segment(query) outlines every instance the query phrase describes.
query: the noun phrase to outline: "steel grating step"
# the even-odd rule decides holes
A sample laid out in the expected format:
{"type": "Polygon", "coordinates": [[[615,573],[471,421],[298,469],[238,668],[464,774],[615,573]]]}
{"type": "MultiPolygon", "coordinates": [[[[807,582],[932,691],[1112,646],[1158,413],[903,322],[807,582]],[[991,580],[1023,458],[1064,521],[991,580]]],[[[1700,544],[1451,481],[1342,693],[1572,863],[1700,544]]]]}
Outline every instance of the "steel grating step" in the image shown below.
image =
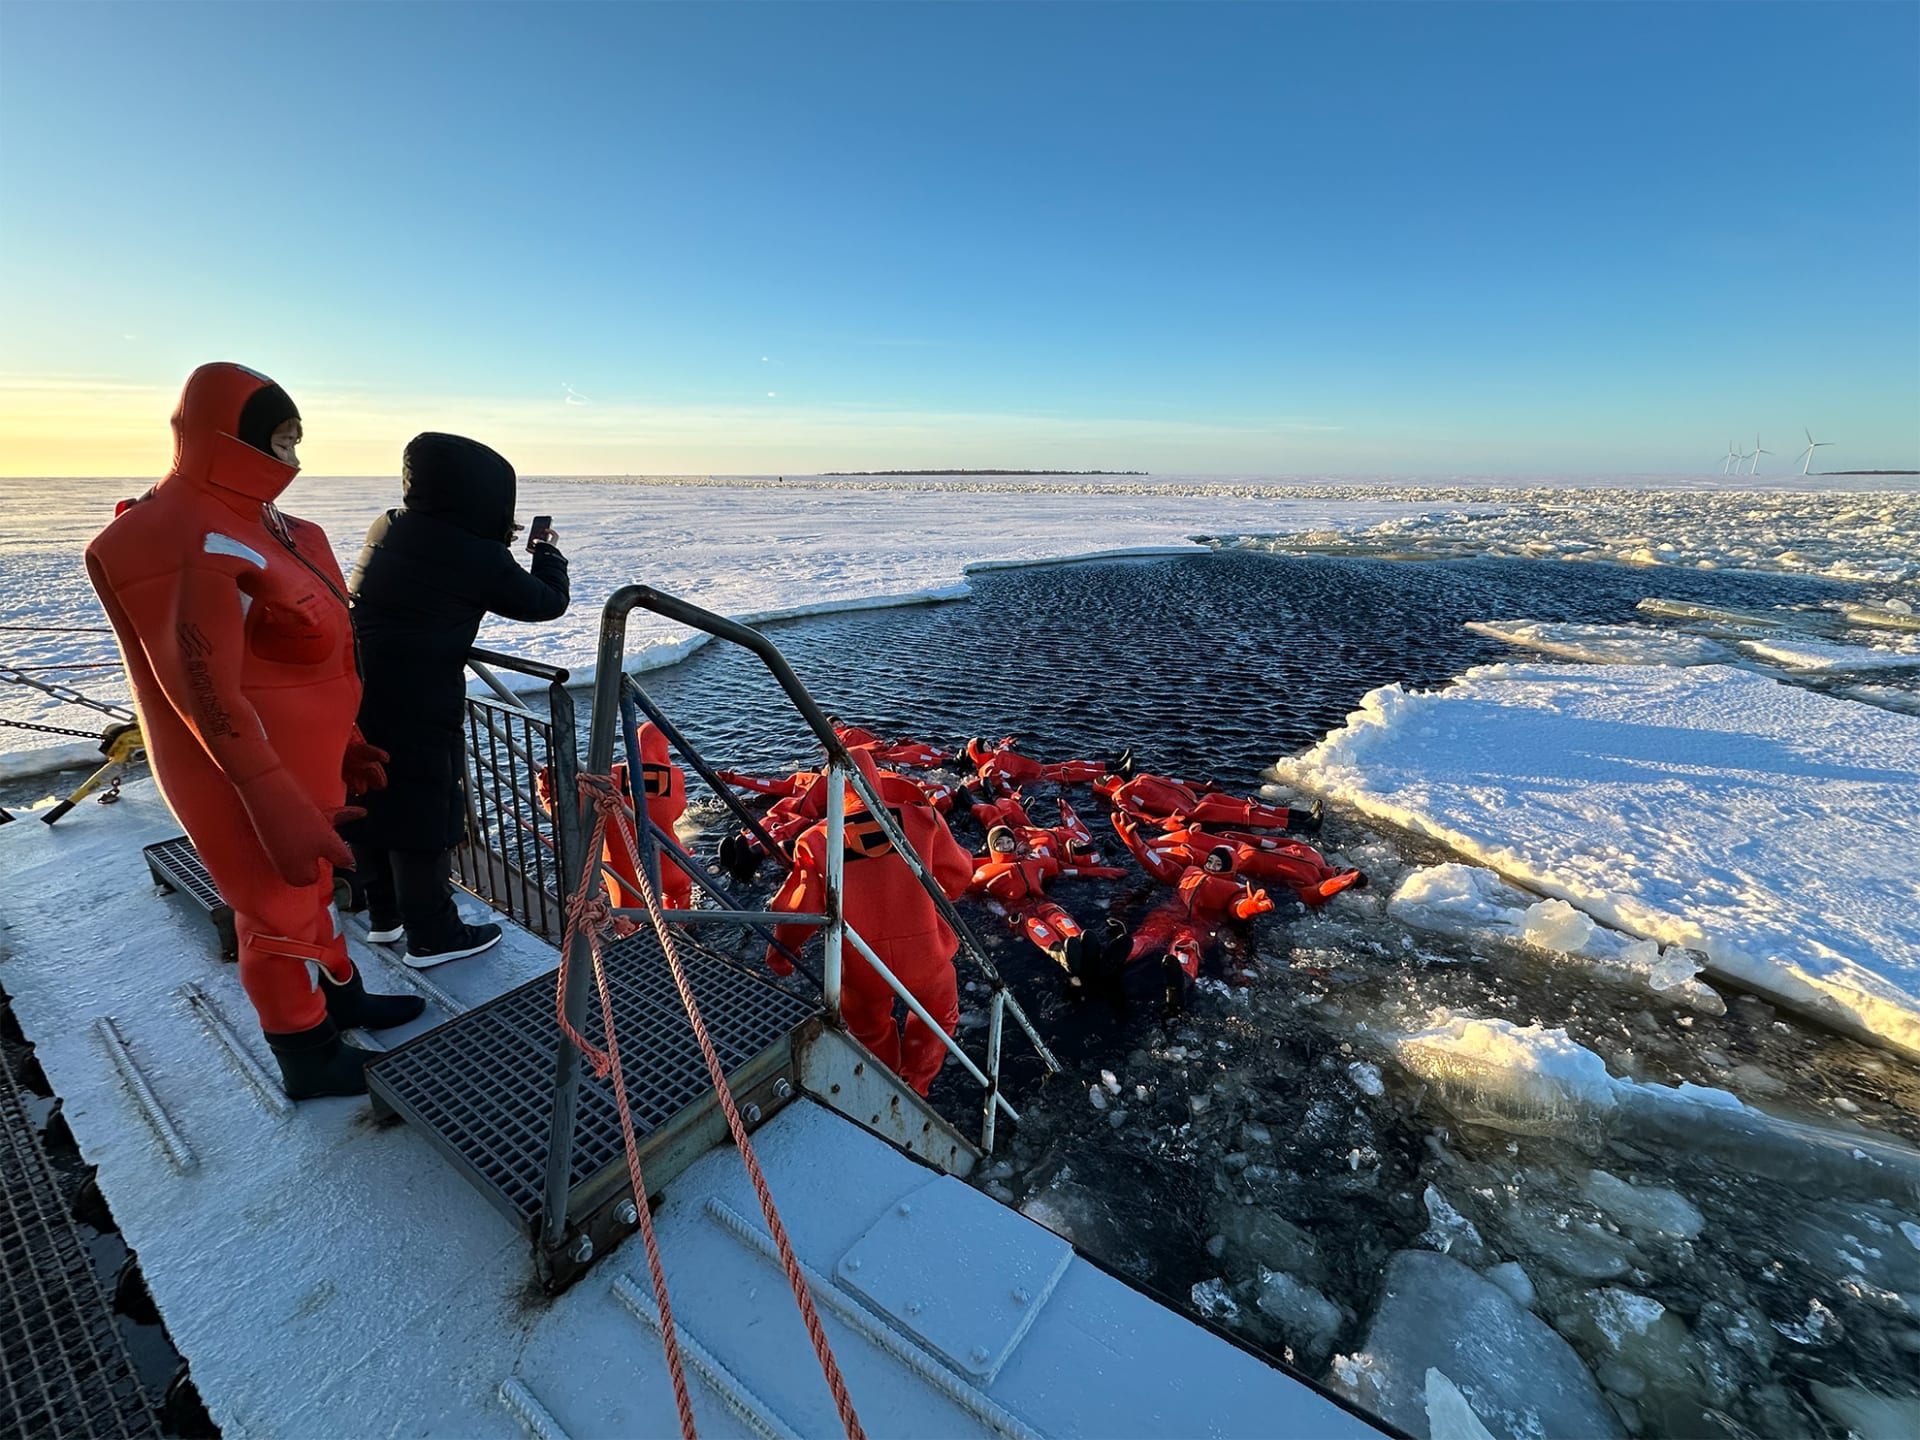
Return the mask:
{"type": "Polygon", "coordinates": [[[158,1436],[159,1427],[141,1388],[115,1321],[4,1054],[0,1054],[0,1434],[58,1440],[158,1436]]]}
{"type": "Polygon", "coordinates": [[[144,847],[142,852],[155,883],[189,898],[208,915],[219,937],[221,959],[228,961],[237,961],[237,943],[232,910],[223,899],[189,838],[183,835],[144,847]]]}
{"type": "MultiPolygon", "coordinates": [[[[374,1101],[416,1127],[503,1212],[531,1236],[542,1218],[558,1031],[555,970],[386,1053],[366,1070],[374,1101]]],[[[691,1105],[714,1102],[708,1072],[656,936],[645,931],[613,944],[604,953],[634,1128],[642,1143],[691,1105]]],[[[701,1012],[729,1076],[778,1044],[817,1012],[816,1006],[720,959],[685,946],[680,955],[701,1012]]],[[[610,1078],[595,1078],[589,1068],[582,1075],[570,1186],[576,1188],[623,1158],[623,1144],[610,1078]]],[[[584,1032],[595,1045],[605,1045],[598,1000],[591,990],[584,1032]]]]}

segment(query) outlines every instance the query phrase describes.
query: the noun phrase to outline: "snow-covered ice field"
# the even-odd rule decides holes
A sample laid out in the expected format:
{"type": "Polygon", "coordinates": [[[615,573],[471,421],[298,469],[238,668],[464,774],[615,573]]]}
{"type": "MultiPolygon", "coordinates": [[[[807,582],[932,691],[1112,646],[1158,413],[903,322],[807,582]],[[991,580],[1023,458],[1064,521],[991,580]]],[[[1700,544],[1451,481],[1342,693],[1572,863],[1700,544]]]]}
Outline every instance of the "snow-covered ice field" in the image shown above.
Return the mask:
{"type": "MultiPolygon", "coordinates": [[[[1920,490],[1906,489],[1817,491],[1729,489],[1718,483],[1678,490],[1565,483],[1416,485],[1392,482],[1321,484],[1197,477],[1083,477],[976,479],[718,477],[584,481],[523,480],[519,514],[553,513],[572,563],[576,606],[562,621],[537,627],[490,621],[481,643],[588,673],[601,599],[619,585],[639,580],[733,617],[752,620],[846,607],[962,596],[969,567],[1189,546],[1202,534],[1261,548],[1434,554],[1503,554],[1680,566],[1759,569],[1873,580],[1895,587],[1920,577],[1920,490]]],[[[111,665],[111,636],[71,630],[105,623],[84,576],[80,553],[121,499],[141,492],[147,479],[0,479],[0,638],[0,665],[111,665]]],[[[287,493],[285,508],[324,526],[348,569],[373,518],[399,499],[397,479],[303,477],[287,493]]],[[[93,730],[92,717],[17,686],[0,686],[0,717],[93,730]]],[[[638,613],[629,622],[630,664],[662,664],[686,652],[688,632],[638,613]]],[[[112,668],[37,672],[108,700],[125,700],[124,683],[112,668]]],[[[61,744],[55,737],[0,726],[0,755],[61,744]]],[[[68,742],[47,759],[82,760],[89,747],[68,742]]]]}
{"type": "MultiPolygon", "coordinates": [[[[561,621],[539,626],[490,621],[480,643],[590,674],[604,597],[623,584],[642,582],[734,618],[751,621],[814,611],[964,595],[968,567],[1174,547],[1189,551],[1195,533],[1222,525],[1277,530],[1367,527],[1416,505],[1398,494],[1293,495],[1252,487],[1189,485],[1095,487],[1078,483],[1010,482],[998,486],[877,481],[777,481],[765,478],[703,483],[522,481],[519,517],[551,512],[569,558],[575,605],[561,621]]],[[[151,481],[0,479],[0,575],[0,665],[103,665],[117,658],[110,633],[72,633],[59,627],[104,626],[105,619],[87,583],[81,553],[121,499],[141,492],[151,481]]],[[[349,573],[371,521],[400,498],[397,479],[300,479],[283,500],[285,510],[323,525],[349,573]]],[[[691,632],[637,611],[627,625],[630,664],[663,664],[687,652],[691,632]]],[[[16,686],[0,686],[0,717],[96,730],[95,717],[16,686]]],[[[103,699],[124,701],[128,692],[116,670],[40,672],[103,699]]],[[[55,738],[0,726],[0,754],[46,745],[55,738]]]]}
{"type": "Polygon", "coordinates": [[[1920,1058],[1920,853],[1913,844],[1920,813],[1920,718],[1881,712],[1728,667],[1535,665],[1480,666],[1438,692],[1409,693],[1394,685],[1371,692],[1343,728],[1280,768],[1283,778],[1438,841],[1539,894],[1555,897],[1631,935],[1704,952],[1711,972],[1920,1058]]]}

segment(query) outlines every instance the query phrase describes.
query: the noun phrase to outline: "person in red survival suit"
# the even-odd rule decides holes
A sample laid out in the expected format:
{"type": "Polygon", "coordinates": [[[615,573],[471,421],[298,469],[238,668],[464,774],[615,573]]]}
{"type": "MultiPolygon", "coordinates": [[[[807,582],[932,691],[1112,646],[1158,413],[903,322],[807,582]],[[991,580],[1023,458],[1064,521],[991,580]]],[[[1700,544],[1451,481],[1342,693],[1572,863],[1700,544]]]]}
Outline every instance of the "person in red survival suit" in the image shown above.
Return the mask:
{"type": "Polygon", "coordinates": [[[977,738],[968,741],[964,752],[976,768],[976,780],[991,794],[1005,795],[1034,780],[1043,780],[1061,784],[1092,783],[1107,775],[1111,767],[1107,763],[1085,760],[1044,763],[1018,753],[1014,748],[1016,738],[1009,736],[990,746],[977,738]]]}
{"type": "Polygon", "coordinates": [[[1203,791],[1190,783],[1142,772],[1124,780],[1118,775],[1104,776],[1094,787],[1118,809],[1140,818],[1160,819],[1176,815],[1191,823],[1285,830],[1314,835],[1322,826],[1322,813],[1318,801],[1309,809],[1270,806],[1215,791],[1203,791]]]}
{"type": "Polygon", "coordinates": [[[972,798],[975,792],[962,791],[969,799],[972,818],[990,835],[995,826],[1004,826],[1013,832],[1023,853],[1072,860],[1076,863],[1099,864],[1099,855],[1094,846],[1092,834],[1064,798],[1057,801],[1062,823],[1055,827],[1041,827],[1031,818],[1018,791],[1004,797],[981,800],[972,798]]]}
{"type": "Polygon", "coordinates": [[[1147,872],[1165,883],[1178,883],[1189,867],[1200,865],[1212,850],[1224,846],[1232,856],[1232,872],[1257,880],[1284,883],[1308,906],[1317,907],[1349,887],[1364,887],[1367,877],[1357,869],[1338,870],[1325,864],[1319,853],[1303,843],[1252,834],[1214,833],[1176,823],[1159,832],[1149,831],[1125,811],[1116,811],[1111,818],[1126,845],[1147,872]]]}
{"type": "MultiPolygon", "coordinates": [[[[954,963],[958,939],[911,870],[852,792],[845,821],[843,917],[950,1036],[958,1025],[959,1005],[954,963]]],[[[947,1054],[940,1037],[909,1011],[903,1031],[893,1018],[894,992],[850,943],[844,949],[842,1012],[848,1031],[919,1093],[926,1095],[947,1054]]],[[[853,758],[893,815],[936,886],[950,899],[964,893],[973,876],[972,857],[956,843],[943,820],[908,779],[880,771],[866,752],[855,750],[853,758]]],[[[794,849],[794,868],[768,908],[786,912],[820,912],[825,904],[826,824],[821,821],[802,833],[794,849]]],[[[785,923],[774,930],[778,942],[797,952],[813,926],[785,923]]],[[[766,961],[777,974],[789,973],[792,965],[770,946],[766,961]]]]}
{"type": "Polygon", "coordinates": [[[361,740],[353,722],[361,692],[343,577],[320,527],[281,514],[272,503],[297,474],[301,421],[292,400],[272,380],[235,364],[215,363],[192,372],[174,414],[175,456],[170,472],[140,500],[127,503],[85,551],[89,576],[113,625],[138,705],[146,750],[157,782],[235,917],[241,978],[293,1099],[365,1093],[364,1067],[375,1055],[340,1038],[343,1027],[387,1028],[415,1018],[424,1006],[419,997],[368,994],[348,955],[333,901],[333,871],[353,862],[335,823],[363,812],[346,808],[346,797],[383,787],[385,755],[361,740]]]}
{"type": "Polygon", "coordinates": [[[1045,895],[1045,888],[1055,877],[1123,878],[1125,870],[1093,864],[1064,865],[1051,855],[1031,853],[1023,849],[1014,830],[998,824],[987,833],[988,853],[976,863],[968,893],[987,896],[1001,904],[1012,927],[1066,969],[1071,984],[1081,986],[1091,959],[1085,954],[1086,938],[1081,926],[1065,909],[1045,895]]]}
{"type": "MultiPolygon", "coordinates": [[[[671,762],[664,734],[649,721],[642,724],[637,737],[642,760],[643,786],[649,818],[669,834],[686,807],[683,771],[671,762]]],[[[627,846],[623,832],[609,825],[603,844],[602,861],[618,877],[602,876],[610,904],[620,908],[644,909],[644,902],[638,887],[640,863],[637,851],[627,846]]],[[[692,880],[677,862],[662,852],[660,859],[660,900],[664,908],[691,908],[692,880]]],[[[544,765],[536,774],[536,793],[544,811],[553,813],[552,768],[544,765]]],[[[614,762],[610,772],[619,795],[631,802],[632,792],[625,762],[614,762]]],[[[641,923],[616,916],[613,922],[617,934],[632,934],[641,923]]]]}
{"type": "Polygon", "coordinates": [[[952,758],[949,753],[915,740],[907,739],[884,741],[872,732],[861,727],[845,725],[835,717],[829,717],[829,722],[838,738],[850,749],[863,748],[869,749],[879,763],[887,765],[903,764],[921,768],[927,768],[944,764],[952,758]]]}
{"type": "Polygon", "coordinates": [[[1121,976],[1125,993],[1138,999],[1156,993],[1162,996],[1169,1011],[1179,1008],[1206,955],[1213,950],[1228,919],[1245,921],[1273,910],[1269,892],[1232,879],[1233,853],[1224,845],[1209,852],[1201,865],[1188,865],[1179,877],[1177,894],[1148,914],[1137,929],[1121,976]]]}
{"type": "MultiPolygon", "coordinates": [[[[825,770],[800,771],[789,777],[766,779],[720,769],[716,776],[737,788],[780,797],[761,818],[761,826],[773,840],[785,848],[815,821],[824,818],[826,807],[825,770]]],[[[729,874],[743,883],[751,882],[768,853],[755,833],[745,830],[721,838],[716,855],[729,874]]],[[[941,782],[883,772],[890,784],[914,787],[919,793],[919,800],[943,814],[952,809],[955,791],[941,782]]],[[[849,746],[850,754],[873,753],[867,746],[849,746]]]]}
{"type": "MultiPolygon", "coordinates": [[[[675,824],[687,807],[683,771],[671,761],[667,738],[650,720],[638,727],[638,743],[647,816],[665,833],[673,836],[675,824]]],[[[609,828],[606,845],[608,865],[626,880],[624,885],[609,879],[606,885],[615,905],[626,908],[643,908],[644,902],[638,890],[639,856],[625,846],[624,839],[609,828]]],[[[660,900],[664,908],[691,909],[692,880],[679,863],[663,852],[659,856],[660,900]]]]}

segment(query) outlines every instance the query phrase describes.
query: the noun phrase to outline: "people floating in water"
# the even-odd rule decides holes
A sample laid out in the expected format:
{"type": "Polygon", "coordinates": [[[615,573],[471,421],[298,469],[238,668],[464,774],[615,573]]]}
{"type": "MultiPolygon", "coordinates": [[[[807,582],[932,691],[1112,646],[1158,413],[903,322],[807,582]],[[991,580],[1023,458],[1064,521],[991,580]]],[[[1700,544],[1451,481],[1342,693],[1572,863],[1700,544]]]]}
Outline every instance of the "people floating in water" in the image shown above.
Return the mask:
{"type": "MultiPolygon", "coordinates": [[[[1319,832],[1322,810],[1270,803],[1228,793],[1210,781],[1194,781],[1138,770],[1130,749],[1111,761],[1077,760],[1050,762],[1023,753],[1011,736],[991,744],[975,737],[961,749],[973,775],[955,787],[938,775],[890,775],[888,782],[915,804],[954,806],[955,821],[970,820],[987,836],[986,850],[974,866],[970,894],[1003,910],[1010,927],[1059,965],[1070,991],[1178,1006],[1225,941],[1276,908],[1276,895],[1314,908],[1367,881],[1361,870],[1329,864],[1318,849],[1292,836],[1319,832]],[[1093,933],[1046,891],[1058,876],[1117,880],[1132,870],[1103,863],[1094,835],[1061,790],[1082,784],[1113,805],[1112,824],[1129,855],[1149,878],[1173,890],[1144,914],[1133,932],[1115,916],[1093,933]],[[1050,802],[1059,806],[1060,824],[1039,824],[1033,807],[1050,802]]],[[[824,816],[824,771],[813,770],[779,778],[720,772],[722,779],[747,792],[776,798],[760,825],[784,856],[824,816]]],[[[946,753],[917,741],[879,742],[873,731],[835,721],[836,734],[869,764],[879,752],[912,756],[915,763],[946,753]]],[[[749,875],[768,854],[764,843],[750,830],[722,839],[721,856],[736,873],[749,875]]]]}

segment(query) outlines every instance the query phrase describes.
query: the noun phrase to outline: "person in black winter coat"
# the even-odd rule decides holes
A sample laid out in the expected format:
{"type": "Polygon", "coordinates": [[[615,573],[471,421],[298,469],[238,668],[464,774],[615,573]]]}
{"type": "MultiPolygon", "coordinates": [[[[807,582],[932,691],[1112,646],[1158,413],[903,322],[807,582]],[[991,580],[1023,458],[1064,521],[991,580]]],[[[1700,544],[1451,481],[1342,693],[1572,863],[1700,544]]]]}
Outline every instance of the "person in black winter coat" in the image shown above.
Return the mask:
{"type": "Polygon", "coordinates": [[[465,925],[452,902],[450,852],[465,839],[465,709],[467,656],[486,613],[529,623],[557,618],[569,607],[568,563],[550,536],[532,544],[530,572],[521,568],[511,551],[517,483],[513,467],[493,449],[465,437],[425,432],[409,442],[403,457],[403,506],[376,519],[350,579],[353,624],[366,682],[358,723],[369,744],[388,752],[388,787],[366,799],[367,816],[342,830],[352,846],[370,910],[371,940],[383,944],[406,938],[406,962],[418,968],[476,953],[498,942],[498,925],[465,925]]]}

